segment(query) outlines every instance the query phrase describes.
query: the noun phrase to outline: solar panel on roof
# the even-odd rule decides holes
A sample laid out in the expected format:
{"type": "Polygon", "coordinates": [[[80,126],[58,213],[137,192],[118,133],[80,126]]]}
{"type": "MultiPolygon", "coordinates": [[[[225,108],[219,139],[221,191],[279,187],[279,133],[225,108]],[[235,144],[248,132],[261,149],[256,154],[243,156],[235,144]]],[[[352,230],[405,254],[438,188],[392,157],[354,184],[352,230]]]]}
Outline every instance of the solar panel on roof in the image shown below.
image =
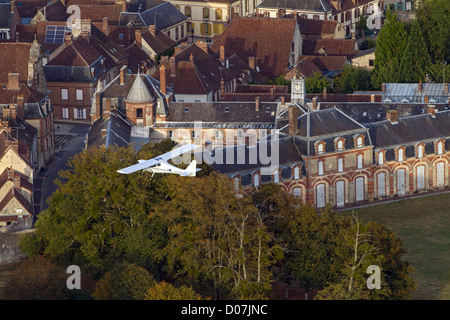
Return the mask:
{"type": "Polygon", "coordinates": [[[64,42],[65,34],[70,31],[69,30],[66,26],[56,26],[48,25],[46,29],[45,39],[45,43],[62,43],[64,42]]]}

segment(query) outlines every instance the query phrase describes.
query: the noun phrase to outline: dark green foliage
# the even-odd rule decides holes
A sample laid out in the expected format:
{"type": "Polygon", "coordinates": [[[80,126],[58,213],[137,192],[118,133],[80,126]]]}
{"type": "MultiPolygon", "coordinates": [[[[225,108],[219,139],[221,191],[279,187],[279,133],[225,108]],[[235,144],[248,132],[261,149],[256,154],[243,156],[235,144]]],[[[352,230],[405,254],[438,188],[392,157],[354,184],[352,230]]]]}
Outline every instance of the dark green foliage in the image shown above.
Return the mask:
{"type": "Polygon", "coordinates": [[[352,93],[355,91],[368,91],[373,90],[371,79],[372,72],[365,68],[359,67],[345,66],[341,74],[337,76],[334,80],[334,85],[333,90],[337,93],[352,93]]]}
{"type": "Polygon", "coordinates": [[[305,88],[307,93],[322,93],[324,88],[326,88],[329,93],[331,90],[331,85],[330,83],[324,75],[323,76],[321,72],[315,72],[313,75],[305,79],[305,88]]]}
{"type": "Polygon", "coordinates": [[[400,65],[400,82],[412,83],[416,83],[420,81],[424,82],[429,70],[431,63],[430,57],[418,21],[414,20],[412,24],[408,39],[400,65]]]}
{"type": "Polygon", "coordinates": [[[400,75],[400,64],[406,44],[406,33],[402,22],[398,21],[397,15],[389,10],[386,10],[386,21],[379,34],[377,40],[376,48],[375,52],[374,71],[372,82],[375,88],[381,88],[381,83],[393,83],[398,82],[400,75]]]}

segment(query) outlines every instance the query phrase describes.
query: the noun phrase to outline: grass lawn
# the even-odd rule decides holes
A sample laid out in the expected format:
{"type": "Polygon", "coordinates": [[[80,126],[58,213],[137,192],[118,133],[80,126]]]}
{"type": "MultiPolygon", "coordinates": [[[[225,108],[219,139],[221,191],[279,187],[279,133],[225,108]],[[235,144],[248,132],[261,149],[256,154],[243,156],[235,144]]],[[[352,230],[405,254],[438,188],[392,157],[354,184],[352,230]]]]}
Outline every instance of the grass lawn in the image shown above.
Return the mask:
{"type": "MultiPolygon", "coordinates": [[[[412,294],[411,299],[423,299],[446,300],[450,299],[450,194],[437,195],[360,208],[354,210],[363,221],[374,221],[383,224],[403,240],[407,252],[404,256],[404,260],[408,261],[414,269],[413,277],[417,285],[416,291],[412,294]]],[[[352,211],[343,211],[342,214],[350,214],[352,211]]]]}

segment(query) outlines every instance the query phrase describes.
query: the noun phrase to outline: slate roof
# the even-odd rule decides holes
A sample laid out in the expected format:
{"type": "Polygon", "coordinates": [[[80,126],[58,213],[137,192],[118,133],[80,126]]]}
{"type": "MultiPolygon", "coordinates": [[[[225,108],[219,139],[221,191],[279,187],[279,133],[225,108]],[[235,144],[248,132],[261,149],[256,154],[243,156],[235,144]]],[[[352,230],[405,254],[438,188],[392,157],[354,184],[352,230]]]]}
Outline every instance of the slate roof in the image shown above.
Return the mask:
{"type": "Polygon", "coordinates": [[[436,117],[434,119],[430,113],[413,116],[398,118],[398,124],[393,124],[388,120],[373,123],[365,124],[366,127],[370,129],[370,133],[374,147],[384,147],[402,145],[415,144],[416,142],[450,137],[450,111],[442,111],[436,113],[436,117]]]}
{"type": "Polygon", "coordinates": [[[22,95],[24,99],[24,120],[29,119],[36,119],[43,118],[52,110],[47,110],[47,106],[45,105],[44,101],[48,96],[22,83],[19,90],[0,90],[0,105],[8,105],[12,102],[16,103],[16,98],[18,95],[22,95]]]}
{"type": "Polygon", "coordinates": [[[268,103],[260,102],[260,107],[259,111],[255,111],[255,101],[251,102],[217,102],[195,103],[183,103],[171,102],[169,105],[169,116],[165,122],[157,123],[157,126],[170,127],[193,127],[195,121],[202,121],[203,127],[222,128],[239,128],[268,129],[274,129],[276,119],[277,103],[268,103]]]}
{"type": "MultiPolygon", "coordinates": [[[[67,9],[65,5],[60,1],[62,0],[57,0],[55,1],[49,1],[47,5],[45,7],[45,16],[47,21],[67,21],[70,15],[67,13],[67,9]]],[[[41,8],[40,11],[43,15],[44,13],[44,8],[41,8]]]]}
{"type": "Polygon", "coordinates": [[[10,2],[5,3],[1,3],[0,1],[0,28],[10,28],[12,23],[13,17],[13,13],[11,13],[11,6],[10,2]]]}
{"type": "Polygon", "coordinates": [[[152,8],[163,3],[164,3],[164,1],[154,0],[130,0],[128,7],[128,12],[142,12],[152,8]]]}
{"type": "Polygon", "coordinates": [[[427,95],[431,99],[433,98],[437,100],[437,102],[449,102],[449,94],[445,92],[445,85],[449,86],[449,84],[437,83],[422,83],[422,89],[423,90],[419,91],[419,83],[385,83],[386,91],[382,93],[382,99],[388,98],[398,103],[401,99],[405,98],[409,100],[409,102],[423,102],[424,96],[427,95]]]}
{"type": "Polygon", "coordinates": [[[303,10],[325,12],[329,12],[333,10],[333,8],[327,1],[315,0],[285,0],[281,1],[277,0],[264,0],[256,7],[261,8],[269,8],[286,9],[303,10]]]}
{"type": "Polygon", "coordinates": [[[295,19],[291,19],[256,17],[238,17],[233,19],[229,26],[218,37],[211,46],[212,52],[219,52],[221,46],[223,45],[226,51],[235,53],[244,61],[248,63],[248,59],[251,55],[257,58],[257,64],[261,74],[270,78],[274,78],[282,74],[286,69],[289,64],[289,61],[295,29],[297,24],[295,19]]]}
{"type": "Polygon", "coordinates": [[[96,121],[94,123],[90,129],[88,135],[88,148],[95,147],[100,147],[104,145],[105,147],[114,146],[122,147],[123,146],[127,146],[130,140],[131,130],[132,125],[126,121],[122,115],[118,111],[117,115],[112,111],[108,119],[100,118],[96,121]],[[106,133],[103,137],[102,130],[106,130],[106,133]]]}
{"type": "MultiPolygon", "coordinates": [[[[273,160],[278,162],[280,167],[288,167],[295,163],[303,163],[303,159],[299,153],[295,142],[289,137],[281,136],[273,146],[277,149],[272,149],[271,138],[258,141],[254,147],[246,147],[245,145],[241,145],[220,149],[215,147],[213,155],[215,157],[222,153],[223,159],[222,164],[218,163],[213,163],[211,164],[213,168],[221,173],[231,175],[238,174],[243,175],[242,185],[250,185],[245,181],[250,178],[249,174],[264,167],[268,167],[270,164],[267,159],[261,158],[261,155],[267,155],[270,161],[273,154],[273,160]],[[256,163],[253,163],[253,155],[256,155],[256,163]],[[262,147],[264,151],[259,151],[262,147]],[[274,160],[276,156],[278,159],[274,160]]],[[[267,179],[271,180],[271,176],[262,176],[262,182],[268,182],[267,179]]],[[[207,162],[207,159],[202,160],[207,162]]]]}
{"type": "Polygon", "coordinates": [[[138,74],[135,78],[135,79],[131,88],[127,96],[126,101],[128,101],[134,103],[146,103],[154,100],[154,98],[150,93],[140,74],[138,74]]]}
{"type": "Polygon", "coordinates": [[[149,30],[142,32],[142,39],[146,41],[147,43],[157,55],[162,53],[176,45],[176,42],[162,32],[158,30],[155,30],[155,34],[149,30]]]}
{"type": "Polygon", "coordinates": [[[160,30],[166,29],[187,19],[187,17],[177,9],[169,2],[164,2],[160,4],[155,6],[154,6],[147,10],[139,13],[133,12],[122,12],[120,18],[120,25],[124,26],[131,22],[136,26],[145,26],[156,25],[156,28],[160,30]]]}

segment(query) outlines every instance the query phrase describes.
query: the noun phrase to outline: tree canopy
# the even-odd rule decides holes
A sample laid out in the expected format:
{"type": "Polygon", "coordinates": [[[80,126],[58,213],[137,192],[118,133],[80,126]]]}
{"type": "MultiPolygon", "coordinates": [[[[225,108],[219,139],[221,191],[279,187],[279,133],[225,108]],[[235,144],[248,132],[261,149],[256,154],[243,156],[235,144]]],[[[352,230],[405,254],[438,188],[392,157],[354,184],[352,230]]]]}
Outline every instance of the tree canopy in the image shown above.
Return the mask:
{"type": "MultiPolygon", "coordinates": [[[[23,246],[32,255],[41,254],[54,263],[63,265],[76,264],[91,270],[98,283],[92,297],[96,299],[158,299],[162,297],[177,299],[184,294],[191,298],[234,299],[270,299],[272,282],[294,279],[300,282],[303,288],[323,290],[320,297],[334,297],[336,288],[347,288],[350,280],[352,288],[362,288],[365,298],[406,298],[412,287],[409,266],[400,259],[404,251],[402,242],[386,228],[374,223],[361,224],[361,232],[370,233],[372,241],[359,247],[371,254],[363,261],[379,264],[385,274],[383,295],[367,292],[362,283],[367,276],[360,267],[352,269],[354,253],[352,242],[355,237],[354,224],[350,218],[339,215],[329,208],[319,212],[285,191],[280,185],[269,183],[247,191],[237,190],[231,178],[209,170],[196,178],[171,175],[155,175],[152,180],[148,174],[119,175],[116,170],[134,163],[139,159],[152,157],[172,148],[174,142],[166,141],[156,145],[146,145],[137,156],[131,148],[96,148],[86,150],[71,159],[69,170],[60,173],[59,188],[51,197],[48,209],[41,213],[36,224],[36,236],[25,238],[23,246]]],[[[347,294],[341,297],[355,297],[347,294]]]]}

